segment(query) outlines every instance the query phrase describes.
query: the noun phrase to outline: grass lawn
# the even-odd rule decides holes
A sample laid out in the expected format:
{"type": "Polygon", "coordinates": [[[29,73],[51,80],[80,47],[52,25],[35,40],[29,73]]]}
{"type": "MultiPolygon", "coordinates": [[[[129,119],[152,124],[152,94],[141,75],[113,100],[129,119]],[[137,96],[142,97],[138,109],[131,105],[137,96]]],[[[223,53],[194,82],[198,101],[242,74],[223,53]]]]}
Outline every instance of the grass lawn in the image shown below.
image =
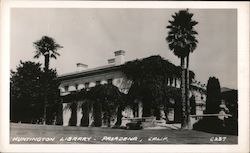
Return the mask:
{"type": "Polygon", "coordinates": [[[70,143],[79,144],[237,144],[238,136],[206,133],[198,131],[190,130],[180,130],[158,129],[129,130],[119,129],[87,127],[68,127],[48,125],[21,124],[12,123],[10,125],[10,143],[13,144],[66,144],[70,143]]]}

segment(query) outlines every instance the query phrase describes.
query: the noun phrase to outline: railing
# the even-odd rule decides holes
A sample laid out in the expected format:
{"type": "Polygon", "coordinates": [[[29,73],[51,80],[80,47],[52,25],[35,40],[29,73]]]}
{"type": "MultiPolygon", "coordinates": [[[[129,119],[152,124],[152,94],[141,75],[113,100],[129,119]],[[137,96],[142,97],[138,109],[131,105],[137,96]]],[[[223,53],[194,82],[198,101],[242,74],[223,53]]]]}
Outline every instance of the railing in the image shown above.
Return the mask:
{"type": "Polygon", "coordinates": [[[214,116],[218,117],[219,116],[232,117],[232,115],[230,114],[203,114],[201,115],[191,115],[189,116],[196,119],[200,119],[204,117],[210,117],[214,116]]]}
{"type": "Polygon", "coordinates": [[[147,121],[151,121],[155,119],[155,117],[135,117],[131,118],[123,118],[123,120],[129,120],[133,122],[138,122],[139,121],[143,122],[147,121]]]}

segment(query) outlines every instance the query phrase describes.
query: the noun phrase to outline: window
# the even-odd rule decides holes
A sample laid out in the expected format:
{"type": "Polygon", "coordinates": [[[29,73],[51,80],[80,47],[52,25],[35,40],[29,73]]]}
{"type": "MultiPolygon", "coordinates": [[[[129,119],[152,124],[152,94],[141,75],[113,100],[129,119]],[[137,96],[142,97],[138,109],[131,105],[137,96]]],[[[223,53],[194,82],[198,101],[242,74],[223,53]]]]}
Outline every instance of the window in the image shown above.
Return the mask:
{"type": "Polygon", "coordinates": [[[113,79],[108,79],[108,84],[112,84],[113,79]]]}
{"type": "Polygon", "coordinates": [[[89,82],[87,82],[86,81],[85,86],[86,89],[89,88],[89,82]]]}
{"type": "Polygon", "coordinates": [[[64,85],[65,92],[69,92],[68,91],[69,86],[67,84],[65,87],[64,85]]]}
{"type": "Polygon", "coordinates": [[[96,81],[96,85],[100,85],[101,81],[96,81]]]}

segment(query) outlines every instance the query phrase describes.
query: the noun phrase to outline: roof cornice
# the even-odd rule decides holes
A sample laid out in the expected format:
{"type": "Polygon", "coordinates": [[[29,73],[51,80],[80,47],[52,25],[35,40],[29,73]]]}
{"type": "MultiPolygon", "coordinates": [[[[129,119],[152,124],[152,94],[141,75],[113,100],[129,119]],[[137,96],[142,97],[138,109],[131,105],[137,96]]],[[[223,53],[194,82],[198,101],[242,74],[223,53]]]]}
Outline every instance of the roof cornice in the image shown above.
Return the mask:
{"type": "Polygon", "coordinates": [[[91,69],[80,72],[77,72],[65,74],[58,76],[57,80],[58,79],[60,81],[73,79],[83,77],[96,75],[104,73],[112,72],[116,71],[120,71],[122,65],[114,66],[116,65],[106,65],[108,66],[104,66],[91,69]]]}

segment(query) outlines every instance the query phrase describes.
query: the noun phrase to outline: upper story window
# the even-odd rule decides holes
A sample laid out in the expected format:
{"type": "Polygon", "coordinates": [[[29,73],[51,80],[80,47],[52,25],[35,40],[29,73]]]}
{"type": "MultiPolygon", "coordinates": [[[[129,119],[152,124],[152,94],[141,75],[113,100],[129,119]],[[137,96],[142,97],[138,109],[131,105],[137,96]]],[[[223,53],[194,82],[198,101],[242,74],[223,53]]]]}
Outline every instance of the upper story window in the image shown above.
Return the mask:
{"type": "Polygon", "coordinates": [[[86,89],[89,88],[89,82],[87,82],[86,81],[85,86],[86,89]]]}
{"type": "Polygon", "coordinates": [[[78,90],[78,84],[76,82],[75,86],[75,89],[78,90]]]}
{"type": "Polygon", "coordinates": [[[113,79],[108,79],[108,84],[112,84],[113,79]]]}
{"type": "Polygon", "coordinates": [[[100,85],[101,83],[101,81],[96,81],[96,85],[100,85]]]}
{"type": "Polygon", "coordinates": [[[65,92],[68,92],[69,86],[67,84],[65,87],[64,85],[65,92]]]}

